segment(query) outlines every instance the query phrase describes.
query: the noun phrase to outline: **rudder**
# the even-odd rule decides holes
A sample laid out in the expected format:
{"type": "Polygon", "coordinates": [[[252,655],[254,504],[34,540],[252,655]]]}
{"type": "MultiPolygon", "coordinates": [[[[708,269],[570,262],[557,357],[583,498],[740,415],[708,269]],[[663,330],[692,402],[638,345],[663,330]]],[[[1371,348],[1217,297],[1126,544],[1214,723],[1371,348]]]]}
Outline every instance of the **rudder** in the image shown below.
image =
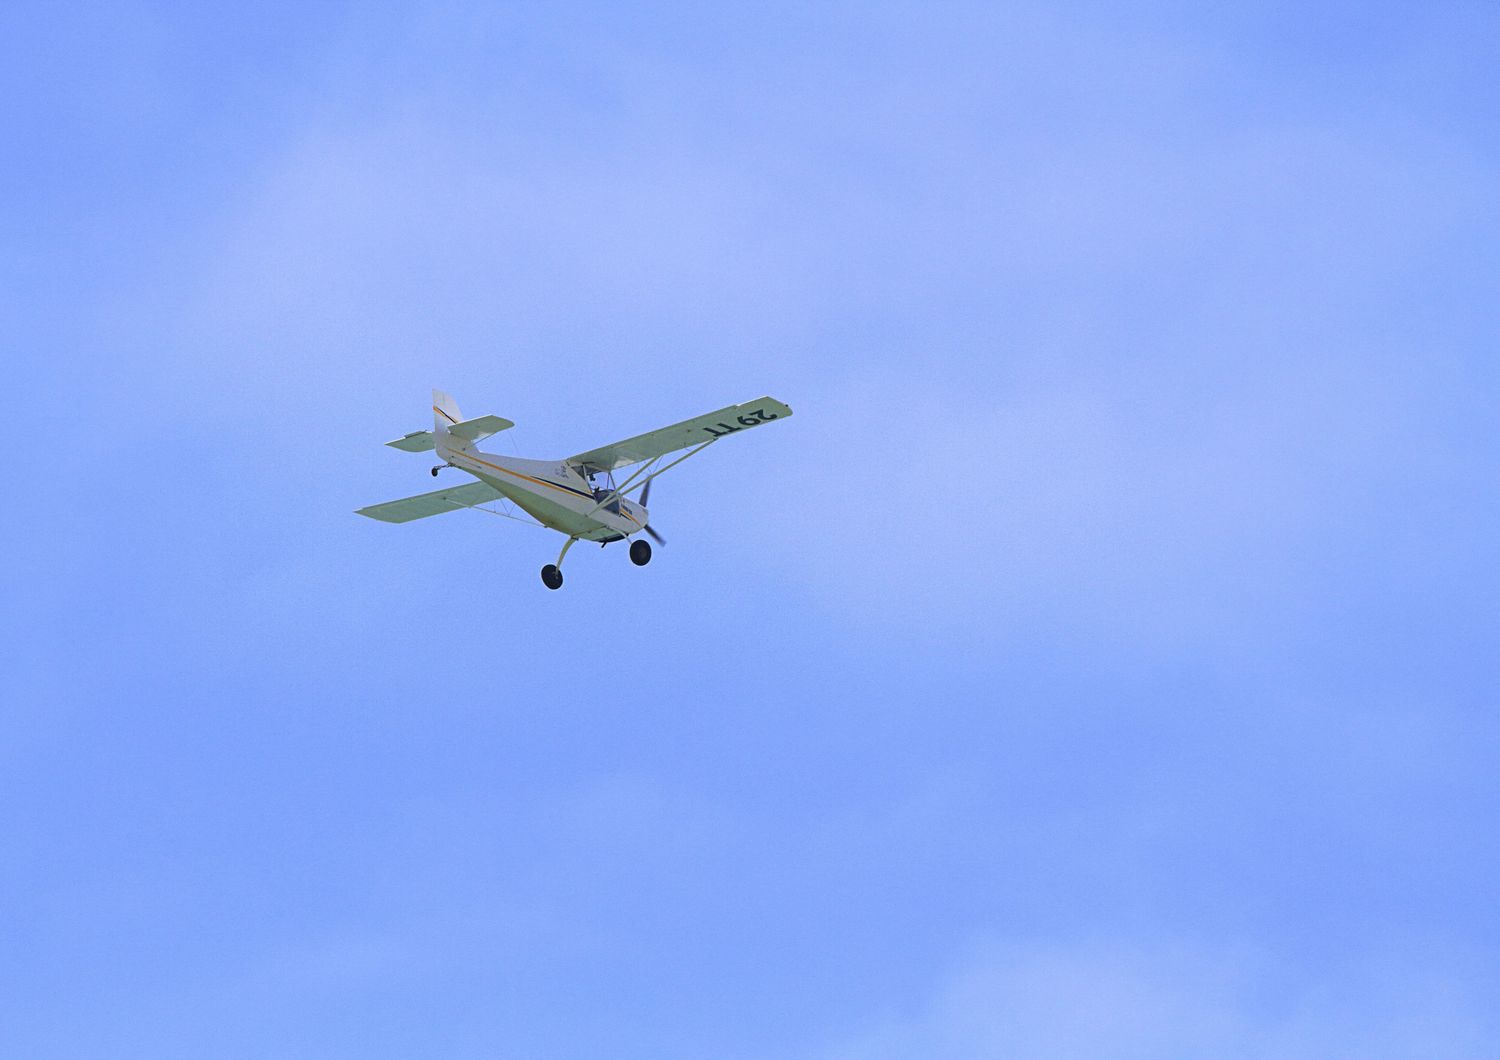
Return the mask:
{"type": "Polygon", "coordinates": [[[432,405],[434,417],[433,439],[435,447],[440,453],[445,449],[465,450],[471,447],[472,443],[465,439],[451,434],[449,428],[462,421],[462,415],[456,402],[450,395],[434,387],[432,391],[432,405]]]}
{"type": "Polygon", "coordinates": [[[449,394],[434,388],[432,392],[432,404],[435,420],[435,427],[445,429],[453,424],[461,422],[463,418],[456,401],[449,394]]]}

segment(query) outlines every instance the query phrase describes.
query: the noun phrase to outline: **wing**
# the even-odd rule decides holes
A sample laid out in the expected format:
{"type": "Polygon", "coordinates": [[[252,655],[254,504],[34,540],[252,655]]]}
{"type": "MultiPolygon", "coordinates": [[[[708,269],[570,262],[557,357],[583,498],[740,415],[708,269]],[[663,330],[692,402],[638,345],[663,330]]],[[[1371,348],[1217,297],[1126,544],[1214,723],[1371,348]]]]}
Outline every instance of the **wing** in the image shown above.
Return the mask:
{"type": "Polygon", "coordinates": [[[503,494],[482,482],[475,482],[464,485],[360,508],[356,513],[378,520],[394,523],[401,523],[485,503],[499,498],[503,494]]]}
{"type": "Polygon", "coordinates": [[[596,472],[611,470],[653,459],[659,456],[791,416],[792,411],[787,405],[768,397],[720,410],[570,457],[568,463],[596,472]]]}

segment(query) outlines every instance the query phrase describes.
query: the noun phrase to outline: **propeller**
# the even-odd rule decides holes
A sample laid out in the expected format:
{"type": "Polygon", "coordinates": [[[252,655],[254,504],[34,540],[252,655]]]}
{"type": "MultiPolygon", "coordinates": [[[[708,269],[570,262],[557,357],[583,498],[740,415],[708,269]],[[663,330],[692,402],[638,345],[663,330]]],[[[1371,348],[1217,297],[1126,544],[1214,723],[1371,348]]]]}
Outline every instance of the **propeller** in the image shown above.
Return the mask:
{"type": "MultiPolygon", "coordinates": [[[[648,508],[648,500],[654,477],[647,480],[643,487],[639,502],[643,508],[648,508]]],[[[648,524],[642,527],[648,535],[659,545],[664,546],[666,542],[664,538],[648,524]]]]}

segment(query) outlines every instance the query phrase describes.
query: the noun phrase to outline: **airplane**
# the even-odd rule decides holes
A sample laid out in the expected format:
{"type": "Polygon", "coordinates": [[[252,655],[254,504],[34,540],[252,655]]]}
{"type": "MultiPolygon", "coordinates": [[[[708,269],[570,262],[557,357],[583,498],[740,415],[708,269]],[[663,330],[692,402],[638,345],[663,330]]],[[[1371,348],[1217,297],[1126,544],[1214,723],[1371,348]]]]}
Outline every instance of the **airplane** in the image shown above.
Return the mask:
{"type": "Polygon", "coordinates": [[[475,482],[360,508],[356,514],[395,524],[467,508],[479,509],[491,501],[507,499],[541,525],[564,534],[567,539],[555,563],[541,568],[542,582],[551,591],[563,585],[562,564],[570,548],[579,540],[596,541],[602,545],[633,538],[628,548],[631,561],[639,567],[649,563],[653,549],[642,533],[664,546],[665,541],[648,522],[647,502],[653,479],[725,437],[791,416],[790,407],[770,397],[731,406],[560,460],[523,459],[481,451],[477,443],[514,426],[512,421],[492,414],[465,420],[451,395],[432,390],[433,430],[412,432],[384,444],[409,453],[435,451],[444,462],[430,469],[435,478],[443,468],[455,468],[474,476],[475,482]],[[641,465],[617,485],[614,471],[641,465]],[[685,449],[688,453],[662,465],[662,458],[685,449]],[[637,501],[625,495],[639,489],[637,501]]]}

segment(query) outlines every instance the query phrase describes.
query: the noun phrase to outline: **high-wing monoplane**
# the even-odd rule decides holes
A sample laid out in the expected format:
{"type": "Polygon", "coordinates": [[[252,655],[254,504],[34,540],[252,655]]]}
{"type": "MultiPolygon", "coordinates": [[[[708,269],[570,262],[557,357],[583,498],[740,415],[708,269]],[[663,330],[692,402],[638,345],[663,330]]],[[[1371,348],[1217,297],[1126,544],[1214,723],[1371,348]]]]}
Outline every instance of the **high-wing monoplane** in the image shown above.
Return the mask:
{"type": "Polygon", "coordinates": [[[510,502],[541,525],[564,534],[567,539],[556,562],[541,568],[542,581],[550,590],[562,587],[561,565],[571,546],[580,539],[606,544],[630,539],[629,558],[640,567],[650,562],[653,550],[643,534],[664,545],[664,539],[649,525],[646,505],[653,479],[724,438],[792,415],[789,406],[769,397],[725,408],[560,460],[523,459],[481,451],[477,443],[515,425],[494,414],[465,420],[453,399],[442,391],[433,390],[433,430],[412,432],[385,444],[407,452],[434,452],[444,462],[431,468],[433,477],[447,467],[466,472],[478,481],[358,509],[358,514],[395,524],[466,508],[479,509],[491,502],[510,502]],[[634,471],[617,483],[615,472],[634,467],[634,471]],[[683,450],[687,453],[665,463],[663,458],[683,450]],[[637,500],[626,496],[639,490],[637,500]]]}

